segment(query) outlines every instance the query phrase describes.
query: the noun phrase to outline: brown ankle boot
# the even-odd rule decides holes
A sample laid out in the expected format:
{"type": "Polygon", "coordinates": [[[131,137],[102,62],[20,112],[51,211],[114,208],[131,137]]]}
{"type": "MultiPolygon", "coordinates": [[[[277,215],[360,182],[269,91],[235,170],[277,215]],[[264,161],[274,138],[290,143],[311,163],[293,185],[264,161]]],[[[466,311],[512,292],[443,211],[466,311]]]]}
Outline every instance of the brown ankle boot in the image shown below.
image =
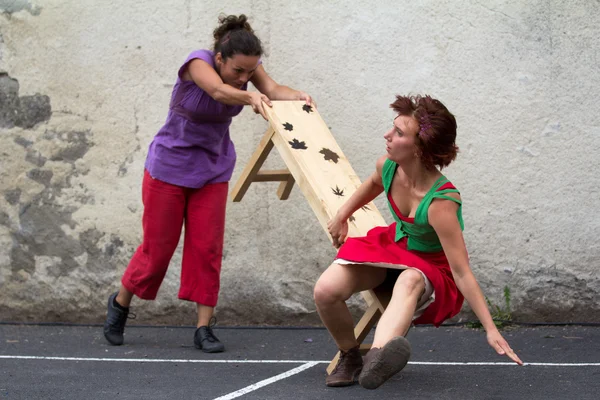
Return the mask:
{"type": "Polygon", "coordinates": [[[408,341],[402,336],[392,338],[383,348],[373,348],[365,355],[365,364],[359,377],[359,381],[360,385],[367,389],[374,389],[378,387],[395,374],[402,370],[406,366],[411,354],[411,347],[408,341]]]}
{"type": "Polygon", "coordinates": [[[326,385],[332,387],[348,386],[354,384],[357,380],[363,365],[362,357],[359,350],[359,345],[345,352],[340,350],[340,356],[337,365],[330,375],[326,376],[326,385]]]}

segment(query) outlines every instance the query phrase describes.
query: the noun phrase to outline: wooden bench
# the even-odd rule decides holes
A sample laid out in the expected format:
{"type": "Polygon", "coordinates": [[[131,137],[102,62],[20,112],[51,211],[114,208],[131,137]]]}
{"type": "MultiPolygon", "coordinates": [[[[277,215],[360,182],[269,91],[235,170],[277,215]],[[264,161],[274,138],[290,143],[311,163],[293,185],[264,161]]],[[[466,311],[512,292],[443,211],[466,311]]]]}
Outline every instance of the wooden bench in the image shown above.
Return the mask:
{"type": "MultiPolygon", "coordinates": [[[[361,183],[359,179],[317,110],[301,101],[273,101],[272,109],[265,105],[270,125],[233,188],[231,197],[234,202],[240,202],[250,186],[254,182],[281,182],[276,195],[282,200],[288,199],[295,181],[307,200],[328,237],[331,241],[327,228],[327,223],[347,199],[351,196],[361,183]],[[263,164],[274,146],[277,150],[288,168],[280,170],[261,170],[263,164]]],[[[353,331],[364,354],[371,346],[362,343],[387,306],[391,294],[371,290],[360,292],[368,306],[353,331]]],[[[369,204],[355,212],[349,221],[349,236],[364,236],[372,227],[387,225],[385,221],[373,203],[369,204]]],[[[338,361],[339,351],[328,367],[326,372],[331,373],[338,361]]]]}

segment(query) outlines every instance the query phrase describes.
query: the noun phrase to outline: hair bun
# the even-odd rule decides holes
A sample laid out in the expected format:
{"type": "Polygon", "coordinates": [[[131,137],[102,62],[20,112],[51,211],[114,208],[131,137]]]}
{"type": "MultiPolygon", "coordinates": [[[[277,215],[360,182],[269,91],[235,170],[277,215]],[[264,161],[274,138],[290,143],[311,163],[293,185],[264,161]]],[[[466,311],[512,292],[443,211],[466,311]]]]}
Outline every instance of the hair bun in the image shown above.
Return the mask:
{"type": "Polygon", "coordinates": [[[246,15],[242,14],[238,16],[234,15],[221,15],[219,18],[219,26],[212,32],[215,40],[213,49],[215,54],[220,53],[224,60],[236,54],[243,54],[249,56],[260,56],[263,52],[260,40],[257,38],[248,22],[246,15]]]}
{"type": "Polygon", "coordinates": [[[240,16],[232,15],[221,15],[219,18],[219,26],[215,29],[214,34],[214,38],[218,41],[224,37],[228,33],[232,31],[239,30],[244,30],[248,31],[252,33],[254,31],[251,27],[245,14],[238,15],[240,16]]]}

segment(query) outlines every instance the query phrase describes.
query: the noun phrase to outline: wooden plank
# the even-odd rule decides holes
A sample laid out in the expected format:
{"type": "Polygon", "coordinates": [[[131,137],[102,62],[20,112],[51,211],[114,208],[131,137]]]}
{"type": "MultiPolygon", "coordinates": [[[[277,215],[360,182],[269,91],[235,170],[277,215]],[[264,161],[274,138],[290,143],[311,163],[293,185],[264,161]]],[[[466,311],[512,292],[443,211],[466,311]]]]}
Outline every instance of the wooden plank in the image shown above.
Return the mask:
{"type": "Polygon", "coordinates": [[[359,350],[361,354],[363,356],[371,349],[372,345],[371,343],[361,343],[359,346],[359,350]]]}
{"type": "Polygon", "coordinates": [[[354,332],[358,342],[362,343],[382,314],[381,310],[376,303],[373,303],[365,312],[355,327],[354,332]]]}
{"type": "MultiPolygon", "coordinates": [[[[304,103],[300,101],[274,101],[272,107],[265,107],[270,123],[275,132],[272,139],[280,154],[308,201],[322,227],[328,236],[327,223],[361,183],[349,162],[316,109],[309,112],[303,110],[304,103]]],[[[371,227],[386,225],[385,221],[372,201],[363,209],[355,212],[349,224],[349,236],[364,236],[371,227]]]]}
{"type": "Polygon", "coordinates": [[[273,147],[272,138],[275,132],[270,127],[263,136],[258,147],[253,154],[237,181],[230,196],[233,202],[239,202],[244,196],[273,147]]]}
{"type": "Polygon", "coordinates": [[[294,176],[290,173],[288,178],[286,182],[281,182],[277,191],[277,194],[280,200],[286,200],[288,199],[292,189],[295,182],[294,176]]]}
{"type": "Polygon", "coordinates": [[[280,181],[287,182],[291,176],[291,175],[288,169],[282,169],[280,170],[262,170],[257,172],[253,179],[253,182],[269,182],[280,181]]]}

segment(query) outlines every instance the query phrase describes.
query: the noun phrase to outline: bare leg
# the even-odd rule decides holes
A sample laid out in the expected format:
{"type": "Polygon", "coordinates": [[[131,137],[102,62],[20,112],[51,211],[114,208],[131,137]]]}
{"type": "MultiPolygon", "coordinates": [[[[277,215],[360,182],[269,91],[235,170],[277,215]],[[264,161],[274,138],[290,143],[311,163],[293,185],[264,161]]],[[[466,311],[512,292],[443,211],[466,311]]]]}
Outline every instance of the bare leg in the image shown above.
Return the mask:
{"type": "Polygon", "coordinates": [[[412,269],[407,269],[401,273],[394,285],[392,297],[390,302],[378,323],[372,347],[379,348],[383,347],[388,341],[397,336],[405,336],[412,322],[418,301],[425,289],[425,282],[420,272],[412,269]]]}
{"type": "Polygon", "coordinates": [[[212,318],[214,311],[214,307],[211,307],[197,303],[197,311],[198,315],[197,328],[201,327],[202,326],[208,326],[211,318],[212,318]]]}
{"type": "Polygon", "coordinates": [[[119,292],[116,298],[117,303],[123,307],[127,308],[129,307],[134,294],[128,290],[122,285],[120,286],[119,292]]]}
{"type": "Polygon", "coordinates": [[[358,345],[357,341],[354,335],[354,321],[345,301],[354,293],[373,288],[382,283],[386,276],[386,269],[359,265],[348,265],[332,264],[321,276],[315,286],[314,297],[318,312],[324,324],[332,336],[340,350],[346,351],[358,345]]]}

